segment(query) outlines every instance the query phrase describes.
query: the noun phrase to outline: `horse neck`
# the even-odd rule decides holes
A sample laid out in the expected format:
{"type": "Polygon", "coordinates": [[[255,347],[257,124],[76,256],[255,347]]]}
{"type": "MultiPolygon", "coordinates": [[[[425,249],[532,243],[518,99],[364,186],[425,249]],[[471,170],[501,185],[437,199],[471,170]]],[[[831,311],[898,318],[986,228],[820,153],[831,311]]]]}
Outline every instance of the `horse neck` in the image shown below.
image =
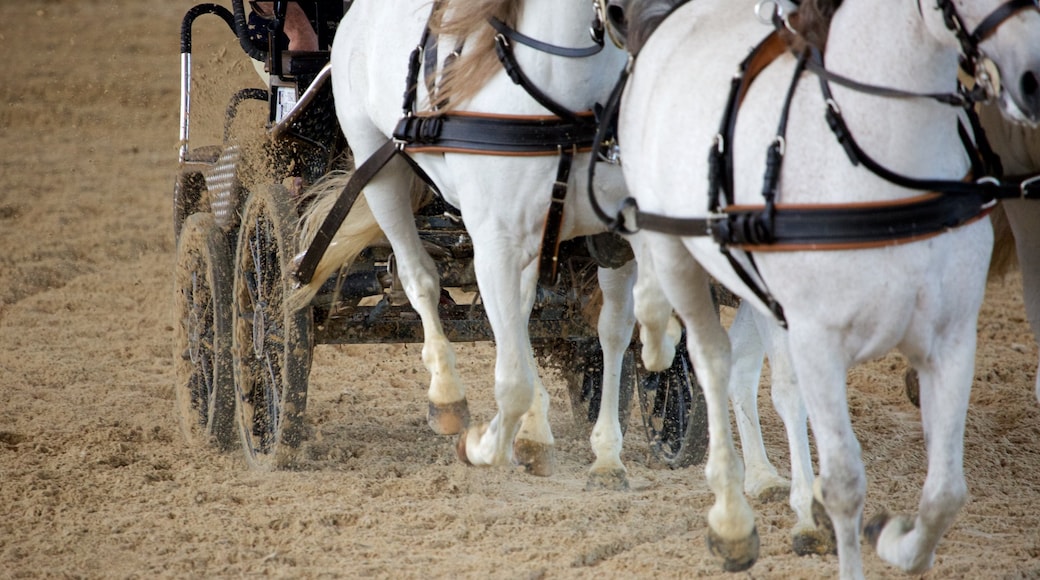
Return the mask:
{"type": "MultiPolygon", "coordinates": [[[[916,92],[949,93],[955,89],[958,49],[951,35],[936,30],[931,7],[923,7],[924,16],[918,10],[918,3],[903,0],[846,0],[832,21],[825,58],[827,68],[862,82],[916,92]]],[[[877,97],[831,85],[836,99],[860,145],[879,161],[892,169],[911,175],[956,178],[955,173],[964,170],[965,161],[956,129],[957,109],[925,99],[902,99],[877,97]]]]}

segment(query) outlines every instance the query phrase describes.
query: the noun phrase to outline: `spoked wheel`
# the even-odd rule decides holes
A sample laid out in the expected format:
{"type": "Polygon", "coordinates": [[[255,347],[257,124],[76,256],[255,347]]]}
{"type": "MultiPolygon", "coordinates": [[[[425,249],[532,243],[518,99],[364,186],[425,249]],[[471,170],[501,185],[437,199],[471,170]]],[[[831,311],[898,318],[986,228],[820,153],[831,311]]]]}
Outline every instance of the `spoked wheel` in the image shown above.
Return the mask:
{"type": "MultiPolygon", "coordinates": [[[[603,355],[598,340],[594,338],[576,341],[566,345],[574,351],[570,361],[562,361],[561,369],[567,382],[573,417],[577,427],[587,433],[596,422],[599,416],[602,395],[603,355]]],[[[618,416],[622,432],[627,430],[630,415],[635,375],[635,365],[633,352],[629,348],[625,354],[622,365],[619,393],[618,416]]]]}
{"type": "Polygon", "coordinates": [[[287,268],[293,255],[296,215],[290,206],[288,190],[280,186],[270,186],[267,190],[254,193],[244,208],[236,258],[233,293],[233,350],[236,404],[239,429],[246,457],[251,467],[265,470],[292,466],[304,429],[303,419],[307,400],[307,384],[312,352],[312,325],[310,308],[290,313],[284,305],[291,288],[287,268]]]}
{"type": "Polygon", "coordinates": [[[192,445],[214,443],[224,451],[235,445],[233,377],[231,349],[231,314],[230,310],[231,280],[230,252],[227,239],[215,223],[210,213],[195,213],[184,219],[178,244],[174,302],[177,322],[176,326],[175,361],[176,374],[175,393],[181,426],[187,440],[192,445]]]}
{"type": "Polygon", "coordinates": [[[706,452],[708,440],[708,430],[706,403],[686,351],[684,334],[676,350],[676,355],[671,367],[663,372],[649,373],[640,364],[637,371],[640,406],[647,437],[651,450],[657,458],[672,468],[681,468],[701,462],[706,452]]]}

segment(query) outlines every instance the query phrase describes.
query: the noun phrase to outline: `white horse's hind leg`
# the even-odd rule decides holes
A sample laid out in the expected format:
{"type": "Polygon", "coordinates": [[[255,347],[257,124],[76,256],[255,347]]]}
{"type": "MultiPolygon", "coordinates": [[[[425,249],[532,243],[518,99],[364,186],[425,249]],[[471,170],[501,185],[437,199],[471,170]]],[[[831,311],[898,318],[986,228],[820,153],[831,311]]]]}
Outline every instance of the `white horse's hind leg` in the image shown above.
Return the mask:
{"type": "Polygon", "coordinates": [[[765,346],[769,358],[771,374],[771,400],[784,425],[789,445],[792,474],[789,497],[789,505],[796,515],[797,521],[792,531],[792,548],[798,555],[833,554],[837,549],[829,519],[818,528],[813,516],[813,473],[808,436],[808,416],[790,359],[786,332],[770,317],[756,311],[752,311],[758,334],[765,346]]]}
{"type": "Polygon", "coordinates": [[[758,389],[765,349],[755,324],[753,308],[745,302],[738,309],[729,331],[733,360],[729,386],[729,397],[733,406],[742,447],[745,470],[744,490],[747,494],[762,501],[771,501],[780,495],[786,496],[790,490],[790,483],[779,475],[776,469],[768,459],[764,445],[758,411],[758,389]]]}
{"type": "MultiPolygon", "coordinates": [[[[1008,200],[1004,202],[1008,219],[1014,233],[1017,255],[1023,279],[1023,292],[1026,311],[1035,339],[1040,340],[1040,204],[1030,200],[1008,200]]],[[[1038,401],[1040,401],[1040,367],[1036,374],[1035,393],[1038,401]]]]}
{"type": "MultiPolygon", "coordinates": [[[[693,260],[680,240],[650,233],[642,233],[652,245],[652,251],[659,264],[668,266],[656,270],[666,296],[684,322],[687,332],[687,346],[693,365],[697,370],[705,397],[709,428],[709,446],[705,472],[707,481],[715,496],[715,502],[708,514],[709,533],[707,540],[710,551],[722,559],[724,569],[733,572],[747,569],[756,561],[759,550],[759,539],[752,510],[743,492],[744,469],[733,442],[728,403],[728,385],[731,357],[729,340],[716,312],[710,292],[709,276],[697,262],[693,260]]],[[[639,260],[648,252],[636,254],[639,260]]]]}
{"type": "Polygon", "coordinates": [[[833,523],[838,552],[842,578],[863,578],[862,557],[860,549],[860,528],[866,492],[866,475],[861,456],[861,448],[854,434],[848,410],[846,387],[847,367],[841,362],[847,357],[836,345],[841,345],[841,336],[831,336],[810,324],[791,327],[787,351],[799,381],[799,387],[811,418],[819,456],[822,497],[818,498],[825,508],[833,523]]]}
{"type": "Polygon", "coordinates": [[[641,359],[645,368],[652,372],[660,372],[669,368],[674,360],[676,346],[681,336],[681,326],[672,314],[672,307],[661,289],[655,272],[654,257],[652,252],[643,251],[639,245],[643,243],[642,238],[637,236],[629,240],[638,259],[638,274],[633,292],[635,296],[635,315],[640,324],[641,359]]]}
{"type": "Polygon", "coordinates": [[[415,227],[410,198],[411,170],[403,160],[395,159],[365,187],[365,196],[372,211],[394,249],[397,271],[410,304],[421,317],[424,335],[422,359],[431,376],[429,391],[429,410],[428,421],[432,429],[439,434],[454,434],[462,430],[468,422],[468,411],[464,387],[456,372],[454,350],[444,333],[437,309],[440,298],[440,279],[436,266],[423,247],[415,227]]]}
{"type": "Polygon", "coordinates": [[[627,472],[621,460],[622,436],[618,414],[621,370],[624,354],[630,344],[635,320],[633,309],[632,287],[635,277],[635,262],[633,261],[617,269],[599,269],[599,281],[604,299],[598,322],[598,334],[603,353],[602,394],[598,418],[590,436],[590,442],[596,458],[589,475],[586,489],[628,489],[627,472]]]}
{"type": "Polygon", "coordinates": [[[976,344],[976,324],[973,318],[963,323],[964,330],[936,348],[936,356],[918,369],[920,379],[922,424],[928,455],[928,469],[915,520],[905,516],[893,517],[883,514],[868,524],[866,533],[883,559],[911,574],[922,574],[932,566],[936,546],[967,499],[968,492],[963,470],[963,444],[966,418],[974,369],[974,356],[976,344]]]}

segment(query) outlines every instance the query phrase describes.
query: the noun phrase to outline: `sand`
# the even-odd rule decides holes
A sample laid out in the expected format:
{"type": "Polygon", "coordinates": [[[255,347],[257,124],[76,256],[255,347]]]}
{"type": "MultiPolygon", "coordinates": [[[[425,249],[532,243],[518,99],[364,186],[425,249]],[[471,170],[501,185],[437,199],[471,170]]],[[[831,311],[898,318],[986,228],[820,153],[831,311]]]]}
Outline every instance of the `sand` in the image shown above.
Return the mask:
{"type": "MultiPolygon", "coordinates": [[[[180,432],[174,402],[172,297],[174,253],[171,201],[177,167],[178,39],[180,19],[191,2],[29,0],[0,6],[0,48],[5,56],[0,115],[0,461],[0,578],[270,577],[521,578],[726,577],[704,547],[705,515],[711,500],[700,465],[673,471],[653,461],[634,415],[623,453],[633,487],[629,492],[583,491],[592,451],[572,419],[564,381],[546,372],[558,449],[557,473],[548,478],[533,478],[515,469],[469,469],[455,460],[453,440],[432,434],[425,423],[427,377],[417,345],[319,346],[315,351],[307,419],[312,434],[301,470],[266,473],[249,471],[241,455],[188,446],[180,432]]],[[[940,546],[930,578],[1040,578],[1040,407],[1032,395],[1038,351],[1025,319],[1018,276],[990,284],[980,320],[975,382],[966,435],[965,464],[971,498],[940,546]]],[[[856,369],[850,376],[850,401],[869,476],[867,512],[913,511],[924,475],[924,452],[919,414],[902,393],[903,359],[894,355],[856,369]]],[[[219,112],[231,90],[259,83],[221,23],[211,17],[196,25],[197,111],[194,134],[200,144],[219,135],[219,112]]],[[[783,503],[755,504],[763,545],[759,562],[741,578],[830,578],[837,573],[836,557],[799,558],[789,548],[790,511],[783,503]]],[[[481,421],[492,417],[492,345],[459,344],[459,370],[470,389],[472,412],[481,421]]],[[[761,399],[768,449],[782,471],[788,470],[786,443],[764,386],[761,399]]],[[[866,547],[865,564],[869,578],[897,576],[866,547]]]]}

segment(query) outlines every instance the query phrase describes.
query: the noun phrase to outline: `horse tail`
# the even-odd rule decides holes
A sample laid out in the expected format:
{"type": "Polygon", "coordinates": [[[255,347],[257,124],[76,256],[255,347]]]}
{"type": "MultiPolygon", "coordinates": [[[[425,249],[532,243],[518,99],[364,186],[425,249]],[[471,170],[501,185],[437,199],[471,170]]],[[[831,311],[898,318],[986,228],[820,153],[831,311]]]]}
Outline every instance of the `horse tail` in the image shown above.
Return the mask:
{"type": "MultiPolygon", "coordinates": [[[[364,195],[359,195],[319,263],[309,283],[301,286],[288,297],[288,307],[295,311],[308,305],[328,278],[337,270],[348,267],[364,249],[381,237],[382,233],[368,205],[364,195]]],[[[302,248],[309,247],[322,223],[334,206],[340,192],[352,175],[345,171],[332,171],[311,186],[300,199],[309,205],[302,211],[297,233],[302,248]]]]}
{"type": "Polygon", "coordinates": [[[1017,267],[1017,257],[1013,233],[1007,218],[1006,212],[1003,204],[999,204],[991,214],[991,219],[994,231],[994,245],[988,275],[989,280],[993,281],[1004,277],[1011,271],[1017,267]]]}

